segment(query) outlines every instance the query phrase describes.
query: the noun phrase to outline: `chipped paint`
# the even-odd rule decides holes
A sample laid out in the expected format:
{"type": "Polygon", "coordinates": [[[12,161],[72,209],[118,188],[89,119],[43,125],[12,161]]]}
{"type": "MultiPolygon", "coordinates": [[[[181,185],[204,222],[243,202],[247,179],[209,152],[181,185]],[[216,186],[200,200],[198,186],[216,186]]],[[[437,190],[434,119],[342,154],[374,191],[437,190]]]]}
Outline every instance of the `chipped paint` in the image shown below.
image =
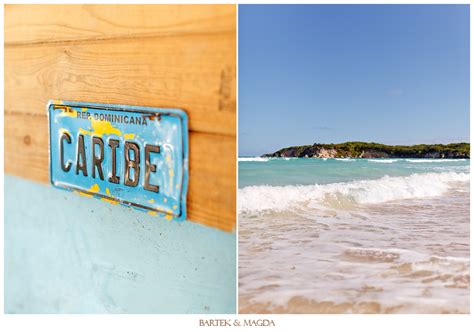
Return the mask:
{"type": "MultiPolygon", "coordinates": [[[[167,166],[169,171],[168,170],[169,183],[170,187],[173,187],[174,183],[174,174],[175,176],[174,169],[174,162],[172,158],[171,157],[171,153],[170,155],[169,153],[165,155],[165,162],[167,166]]],[[[164,147],[166,147],[169,145],[165,144],[164,143],[164,147]]]]}
{"type": "Polygon", "coordinates": [[[96,136],[101,137],[104,135],[115,135],[119,136],[121,135],[121,131],[113,126],[109,121],[102,120],[98,120],[91,118],[90,118],[92,130],[86,130],[82,128],[79,128],[79,132],[82,134],[87,135],[92,135],[96,136]]]}
{"type": "Polygon", "coordinates": [[[100,199],[103,200],[101,201],[107,202],[114,205],[118,204],[119,202],[115,200],[108,198],[104,197],[100,199]]]}
{"type": "MultiPolygon", "coordinates": [[[[50,123],[50,158],[51,182],[62,189],[77,188],[82,192],[81,196],[96,197],[109,204],[120,204],[147,212],[154,212],[161,218],[171,215],[173,220],[184,220],[186,216],[186,199],[188,175],[188,160],[187,156],[188,142],[187,119],[186,114],[179,110],[117,105],[91,104],[76,102],[61,102],[61,104],[52,104],[48,107],[50,123]],[[137,145],[140,156],[139,181],[136,186],[125,186],[124,145],[131,140],[137,145]],[[159,147],[160,151],[151,153],[151,163],[157,170],[149,173],[148,183],[158,185],[159,191],[155,192],[144,187],[145,157],[144,148],[145,144],[159,147]],[[116,151],[116,168],[119,183],[111,183],[109,179],[111,175],[111,150],[108,144],[110,138],[120,141],[116,151]],[[91,154],[93,146],[92,136],[101,139],[105,147],[99,166],[93,166],[91,154]],[[84,155],[81,159],[89,159],[85,163],[87,174],[81,169],[77,172],[77,155],[78,147],[77,138],[79,134],[89,136],[84,139],[84,155]],[[141,115],[149,119],[147,123],[120,120],[126,117],[133,119],[141,115]],[[71,136],[71,140],[63,143],[58,134],[66,132],[71,136]],[[70,163],[71,171],[63,170],[60,162],[70,163]],[[99,172],[98,168],[103,168],[104,178],[93,171],[99,172]],[[76,115],[64,117],[63,113],[76,115]],[[60,143],[64,148],[61,153],[59,147],[60,143]],[[63,153],[63,159],[58,157],[63,153]]],[[[134,160],[136,154],[132,152],[130,159],[134,160]]],[[[128,176],[136,177],[134,172],[128,176]]]]}
{"type": "Polygon", "coordinates": [[[66,106],[56,106],[56,110],[57,109],[61,110],[61,112],[59,116],[76,117],[77,117],[77,111],[74,109],[70,107],[66,106]]]}
{"type": "Polygon", "coordinates": [[[89,188],[89,190],[87,191],[94,193],[95,193],[99,192],[100,188],[98,184],[97,183],[93,185],[89,188]]]}

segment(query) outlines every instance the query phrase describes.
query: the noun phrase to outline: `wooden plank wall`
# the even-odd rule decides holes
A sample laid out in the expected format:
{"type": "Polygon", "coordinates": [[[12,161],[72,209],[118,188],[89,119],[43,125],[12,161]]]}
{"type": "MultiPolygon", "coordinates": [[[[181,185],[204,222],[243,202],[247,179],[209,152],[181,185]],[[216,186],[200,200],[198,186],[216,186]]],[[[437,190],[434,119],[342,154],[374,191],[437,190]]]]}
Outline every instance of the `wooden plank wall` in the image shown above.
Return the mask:
{"type": "Polygon", "coordinates": [[[234,5],[5,5],[5,172],[11,174],[48,184],[48,136],[46,110],[47,101],[51,99],[179,108],[186,110],[189,116],[190,134],[190,180],[188,198],[188,215],[190,220],[227,231],[235,230],[236,209],[236,10],[234,5]]]}

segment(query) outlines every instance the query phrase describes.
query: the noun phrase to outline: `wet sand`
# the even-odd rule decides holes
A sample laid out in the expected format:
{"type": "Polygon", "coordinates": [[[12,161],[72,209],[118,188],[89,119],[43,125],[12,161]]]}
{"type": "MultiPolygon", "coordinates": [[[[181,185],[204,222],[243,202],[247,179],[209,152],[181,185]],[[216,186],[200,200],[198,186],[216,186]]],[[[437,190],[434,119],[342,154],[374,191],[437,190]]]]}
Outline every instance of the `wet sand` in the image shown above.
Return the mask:
{"type": "Polygon", "coordinates": [[[306,205],[290,210],[267,213],[239,215],[239,313],[246,313],[469,313],[470,264],[469,259],[469,183],[465,183],[443,196],[420,199],[401,200],[367,205],[355,205],[342,207],[330,204],[326,207],[306,205]]]}

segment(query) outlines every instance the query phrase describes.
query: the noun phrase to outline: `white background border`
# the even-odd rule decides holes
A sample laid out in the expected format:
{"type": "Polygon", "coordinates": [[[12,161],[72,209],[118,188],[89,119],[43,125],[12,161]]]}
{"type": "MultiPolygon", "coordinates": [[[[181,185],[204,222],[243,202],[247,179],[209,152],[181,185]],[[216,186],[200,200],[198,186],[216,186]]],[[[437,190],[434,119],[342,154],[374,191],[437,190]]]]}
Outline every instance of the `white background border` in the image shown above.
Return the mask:
{"type": "MultiPolygon", "coordinates": [[[[379,332],[432,331],[474,331],[474,322],[471,314],[467,315],[367,315],[281,315],[8,315],[2,314],[0,319],[0,331],[82,331],[126,331],[130,332],[147,331],[246,331],[255,329],[273,331],[362,331],[366,332],[375,331],[379,332]],[[237,319],[242,322],[246,319],[272,319],[276,326],[255,328],[249,327],[199,327],[200,319],[227,319],[232,323],[237,319]]],[[[238,4],[282,4],[287,3],[376,4],[411,4],[411,1],[313,1],[271,1],[265,0],[255,1],[137,1],[144,4],[160,3],[165,4],[177,3],[238,4]]],[[[114,4],[137,3],[132,1],[85,1],[42,1],[38,3],[63,4],[67,3],[86,4],[96,3],[107,4],[114,4]]],[[[4,170],[4,112],[0,114],[2,144],[1,149],[0,165],[4,170]]],[[[469,4],[469,1],[428,1],[418,0],[415,4],[469,4]]],[[[0,229],[0,237],[3,244],[4,201],[2,196],[0,204],[2,211],[2,223],[0,229]]],[[[472,76],[472,59],[473,29],[471,21],[470,33],[471,55],[471,78],[472,76]]],[[[1,52],[2,63],[0,71],[4,78],[4,48],[1,52]]],[[[4,258],[2,245],[1,282],[4,286],[3,278],[4,258]]],[[[4,30],[4,6],[1,10],[2,18],[1,29],[4,30]]],[[[0,180],[2,194],[4,189],[4,178],[2,173],[0,180]]],[[[4,106],[4,91],[2,79],[1,101],[4,106]]],[[[8,1],[10,3],[35,3],[31,1],[8,1]]],[[[238,66],[237,68],[237,112],[238,116],[238,66]]],[[[473,126],[473,119],[471,115],[470,120],[471,134],[473,126]]],[[[473,186],[471,178],[471,203],[473,196],[473,186]]],[[[471,313],[473,310],[472,292],[471,294],[471,313]]],[[[4,312],[4,302],[1,300],[2,313],[4,312]]],[[[3,30],[1,36],[3,45],[4,37],[3,30]]],[[[470,89],[472,97],[473,87],[471,83],[470,89]]],[[[3,300],[3,286],[0,291],[3,300]]],[[[237,47],[237,67],[238,65],[238,45],[237,47]]],[[[471,249],[473,246],[473,240],[471,235],[471,249]]],[[[471,221],[474,214],[471,208],[471,221]]],[[[238,249],[237,251],[237,270],[238,268],[238,249]]],[[[470,9],[472,19],[473,6],[470,9]]],[[[471,156],[473,150],[471,146],[471,156]]]]}

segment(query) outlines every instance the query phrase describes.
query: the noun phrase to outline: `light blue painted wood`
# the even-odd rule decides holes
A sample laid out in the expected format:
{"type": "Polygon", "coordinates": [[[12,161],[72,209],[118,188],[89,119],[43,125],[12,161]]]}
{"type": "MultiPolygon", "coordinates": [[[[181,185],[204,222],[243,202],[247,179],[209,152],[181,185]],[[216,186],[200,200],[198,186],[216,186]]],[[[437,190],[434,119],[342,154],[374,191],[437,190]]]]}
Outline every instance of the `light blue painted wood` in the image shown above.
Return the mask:
{"type": "Polygon", "coordinates": [[[5,312],[10,313],[235,313],[235,295],[236,289],[235,268],[235,233],[228,233],[189,222],[184,223],[164,221],[132,209],[104,202],[10,176],[5,176],[5,312]]]}

